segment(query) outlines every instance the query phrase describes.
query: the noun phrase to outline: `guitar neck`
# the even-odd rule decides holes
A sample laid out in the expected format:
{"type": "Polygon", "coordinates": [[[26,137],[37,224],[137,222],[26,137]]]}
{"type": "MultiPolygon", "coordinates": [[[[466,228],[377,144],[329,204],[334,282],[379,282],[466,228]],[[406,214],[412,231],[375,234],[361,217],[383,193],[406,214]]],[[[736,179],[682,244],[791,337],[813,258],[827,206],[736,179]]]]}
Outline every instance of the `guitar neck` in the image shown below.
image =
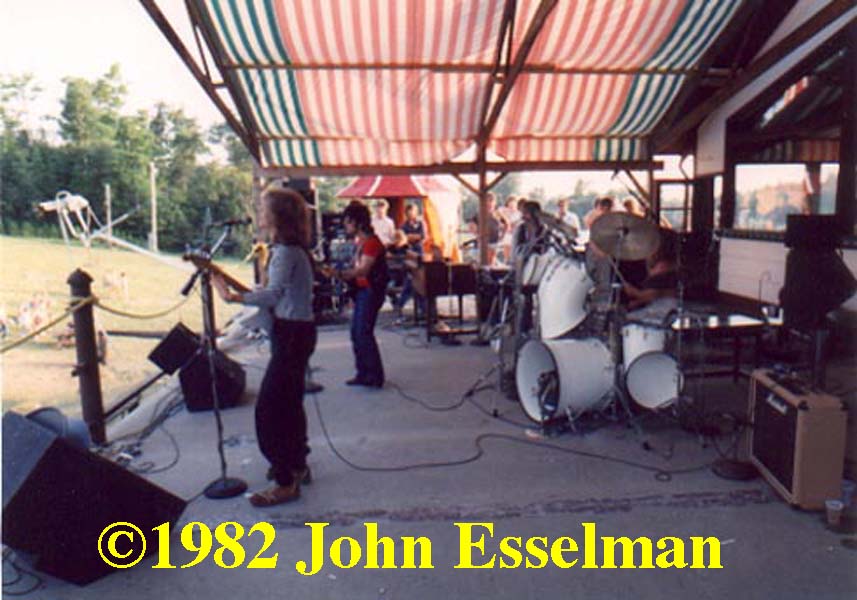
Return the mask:
{"type": "Polygon", "coordinates": [[[204,269],[208,269],[210,272],[221,276],[228,285],[240,292],[249,292],[251,289],[239,280],[229,274],[219,266],[208,259],[199,256],[191,255],[185,255],[184,259],[193,263],[197,268],[204,269]]]}
{"type": "Polygon", "coordinates": [[[242,293],[250,291],[250,288],[240,281],[230,275],[220,267],[214,263],[210,263],[209,268],[211,272],[219,275],[233,288],[242,293]]]}

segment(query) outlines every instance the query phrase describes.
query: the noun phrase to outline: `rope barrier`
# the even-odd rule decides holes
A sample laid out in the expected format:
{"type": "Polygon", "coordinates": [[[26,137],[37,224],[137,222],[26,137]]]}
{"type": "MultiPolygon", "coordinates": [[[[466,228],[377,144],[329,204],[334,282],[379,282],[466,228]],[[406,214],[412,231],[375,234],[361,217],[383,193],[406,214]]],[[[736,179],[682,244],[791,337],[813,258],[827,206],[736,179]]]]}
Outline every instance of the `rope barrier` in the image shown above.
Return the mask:
{"type": "Polygon", "coordinates": [[[84,298],[72,297],[72,306],[60,315],[34,331],[14,341],[0,347],[0,355],[5,353],[35,338],[58,324],[78,310],[89,304],[93,305],[114,315],[137,320],[149,320],[159,318],[167,315],[181,307],[189,300],[190,296],[184,298],[174,305],[164,310],[153,313],[131,313],[103,304],[96,296],[92,295],[84,298]]]}
{"type": "Polygon", "coordinates": [[[96,299],[96,306],[112,314],[123,317],[138,320],[149,320],[159,318],[167,315],[184,305],[191,297],[187,296],[174,305],[162,311],[147,314],[133,313],[114,308],[104,304],[96,299]]]}
{"type": "Polygon", "coordinates": [[[0,347],[0,354],[3,354],[27,342],[48,330],[64,320],[78,310],[89,304],[98,302],[96,296],[90,296],[85,298],[73,298],[73,305],[62,314],[34,331],[14,341],[0,347]]]}

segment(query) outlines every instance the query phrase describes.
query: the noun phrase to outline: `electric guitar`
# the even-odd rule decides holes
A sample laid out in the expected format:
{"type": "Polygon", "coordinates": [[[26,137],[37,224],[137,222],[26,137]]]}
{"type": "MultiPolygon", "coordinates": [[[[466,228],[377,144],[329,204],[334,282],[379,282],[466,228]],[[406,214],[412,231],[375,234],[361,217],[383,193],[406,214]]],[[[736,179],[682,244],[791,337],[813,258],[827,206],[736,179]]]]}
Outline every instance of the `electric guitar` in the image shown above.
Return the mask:
{"type": "MultiPolygon", "coordinates": [[[[232,318],[242,327],[249,330],[264,330],[269,336],[273,325],[273,316],[271,310],[262,307],[246,306],[242,311],[232,318]]],[[[199,269],[205,269],[214,274],[221,276],[228,285],[242,293],[252,290],[242,282],[229,274],[221,267],[211,261],[210,257],[200,252],[188,252],[183,255],[184,260],[190,262],[199,269]]]]}
{"type": "Polygon", "coordinates": [[[204,254],[199,252],[188,252],[183,255],[183,260],[190,262],[199,269],[207,270],[214,274],[221,276],[228,285],[241,293],[251,291],[251,288],[247,286],[239,280],[227,273],[223,268],[212,262],[210,258],[204,254]]]}

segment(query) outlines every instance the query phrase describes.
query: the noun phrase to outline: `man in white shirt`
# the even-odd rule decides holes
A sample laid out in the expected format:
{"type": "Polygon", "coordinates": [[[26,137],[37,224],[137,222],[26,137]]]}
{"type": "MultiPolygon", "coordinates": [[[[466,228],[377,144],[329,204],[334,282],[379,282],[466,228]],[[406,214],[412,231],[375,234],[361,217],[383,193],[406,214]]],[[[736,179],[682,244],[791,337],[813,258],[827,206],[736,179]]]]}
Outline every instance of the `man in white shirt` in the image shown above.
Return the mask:
{"type": "Polygon", "coordinates": [[[394,243],[396,228],[392,219],[387,216],[388,208],[388,202],[382,198],[373,203],[374,210],[374,214],[371,222],[373,230],[385,247],[389,247],[394,243]]]}
{"type": "Polygon", "coordinates": [[[572,211],[568,211],[568,201],[565,199],[559,199],[557,205],[557,219],[569,225],[575,229],[575,232],[579,233],[581,229],[580,221],[578,215],[572,211]]]}

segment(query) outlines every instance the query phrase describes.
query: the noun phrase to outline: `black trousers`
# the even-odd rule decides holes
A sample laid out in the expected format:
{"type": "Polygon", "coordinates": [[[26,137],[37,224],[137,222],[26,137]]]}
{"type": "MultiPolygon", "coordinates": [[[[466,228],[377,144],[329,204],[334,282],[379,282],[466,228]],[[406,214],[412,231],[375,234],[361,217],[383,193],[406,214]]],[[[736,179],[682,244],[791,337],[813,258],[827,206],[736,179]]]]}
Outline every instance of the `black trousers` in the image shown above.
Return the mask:
{"type": "Polygon", "coordinates": [[[271,358],[262,381],[257,401],[255,415],[257,438],[261,452],[271,464],[275,480],[281,485],[290,485],[293,480],[293,473],[306,467],[306,457],[309,452],[307,436],[307,422],[303,401],[307,364],[316,344],[316,330],[314,322],[290,321],[275,319],[271,335],[271,358]]]}

